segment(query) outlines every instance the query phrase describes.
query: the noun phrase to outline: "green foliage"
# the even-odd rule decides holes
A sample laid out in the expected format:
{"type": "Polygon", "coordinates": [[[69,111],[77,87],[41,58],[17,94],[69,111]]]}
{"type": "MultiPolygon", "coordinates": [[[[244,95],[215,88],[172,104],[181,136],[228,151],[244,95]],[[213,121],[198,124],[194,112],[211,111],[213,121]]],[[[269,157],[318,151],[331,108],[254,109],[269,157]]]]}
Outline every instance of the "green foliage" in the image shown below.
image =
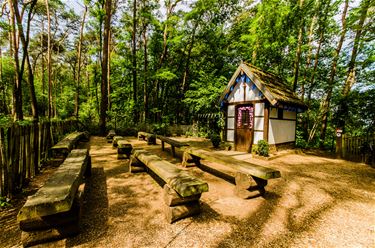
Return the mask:
{"type": "Polygon", "coordinates": [[[9,116],[4,115],[0,114],[0,127],[6,127],[10,126],[12,122],[12,118],[9,116]]]}
{"type": "Polygon", "coordinates": [[[298,128],[296,131],[296,142],[295,144],[296,148],[307,148],[308,146],[308,144],[305,137],[304,136],[304,132],[302,131],[298,128]]]}
{"type": "Polygon", "coordinates": [[[151,129],[152,131],[152,133],[159,134],[165,136],[170,136],[170,133],[168,127],[170,126],[166,123],[157,123],[153,124],[151,129]]]}
{"type": "Polygon", "coordinates": [[[252,148],[252,152],[256,154],[261,156],[268,157],[269,155],[269,145],[267,141],[263,140],[259,140],[258,143],[253,145],[252,148]]]}
{"type": "Polygon", "coordinates": [[[80,106],[79,118],[82,123],[87,127],[90,132],[91,133],[95,134],[99,133],[98,126],[99,121],[99,117],[97,111],[95,111],[95,104],[94,99],[90,99],[87,101],[82,103],[80,106]]]}
{"type": "Polygon", "coordinates": [[[219,147],[221,142],[221,138],[219,134],[214,133],[210,135],[210,139],[214,147],[214,148],[218,148],[219,147]]]}
{"type": "MultiPolygon", "coordinates": [[[[296,55],[299,39],[299,30],[303,30],[299,68],[299,76],[297,92],[301,97],[303,82],[304,99],[309,108],[308,112],[298,115],[296,147],[320,147],[332,148],[335,139],[334,129],[338,122],[344,119],[347,133],[355,135],[370,134],[374,132],[374,68],[373,9],[369,9],[363,30],[358,51],[358,58],[355,62],[357,82],[346,100],[349,114],[341,115],[338,107],[341,102],[342,87],[346,77],[355,34],[357,30],[363,1],[357,7],[351,6],[347,15],[347,34],[339,57],[328,116],[326,140],[321,140],[321,104],[326,95],[332,62],[341,30],[340,18],[343,1],[254,1],[220,0],[175,1],[138,0],[136,20],[133,20],[133,1],[123,1],[120,8],[113,9],[111,57],[110,64],[110,107],[107,113],[107,128],[114,128],[124,133],[133,133],[142,128],[147,128],[161,134],[168,134],[169,125],[198,123],[195,129],[185,134],[207,137],[212,133],[218,133],[225,125],[224,118],[204,119],[202,115],[220,113],[218,99],[241,60],[248,62],[279,75],[291,84],[295,77],[296,55]],[[132,41],[133,23],[136,23],[136,67],[133,68],[132,41]],[[172,7],[172,3],[177,3],[167,15],[160,15],[160,10],[172,7]],[[321,30],[324,35],[319,54],[317,54],[321,30]],[[136,73],[136,85],[133,85],[133,69],[136,73]],[[313,34],[309,38],[310,27],[313,34]]],[[[71,7],[60,0],[54,0],[49,2],[54,22],[60,25],[52,25],[52,92],[58,118],[68,118],[74,113],[76,88],[80,13],[74,13],[71,7]]],[[[97,132],[100,106],[102,73],[103,23],[105,12],[102,0],[84,0],[89,9],[83,37],[79,118],[93,133],[97,132]]],[[[46,116],[48,105],[48,88],[46,64],[47,38],[44,1],[38,1],[31,25],[29,52],[34,73],[34,81],[39,113],[42,119],[46,116]],[[44,30],[37,24],[44,22],[44,30]]],[[[14,58],[9,57],[9,26],[7,16],[0,17],[0,43],[2,54],[2,68],[0,80],[0,125],[4,125],[11,120],[12,92],[15,77],[14,58]]],[[[31,113],[27,71],[27,65],[22,80],[23,108],[27,120],[31,113]]],[[[19,7],[29,6],[21,1],[19,7]]],[[[9,11],[5,5],[5,13],[9,11]]]]}
{"type": "Polygon", "coordinates": [[[8,198],[4,197],[0,197],[0,207],[3,208],[8,207],[12,207],[12,204],[8,203],[10,202],[8,198]]]}
{"type": "Polygon", "coordinates": [[[218,110],[218,100],[225,87],[227,83],[227,79],[223,76],[217,77],[217,70],[207,73],[200,71],[199,75],[197,80],[194,80],[190,87],[190,89],[186,92],[184,101],[185,105],[191,112],[198,113],[213,113],[213,110],[218,110]]]}
{"type": "Polygon", "coordinates": [[[161,80],[170,81],[177,79],[177,75],[176,75],[172,72],[167,69],[163,69],[158,71],[157,71],[155,75],[155,79],[161,80]]]}

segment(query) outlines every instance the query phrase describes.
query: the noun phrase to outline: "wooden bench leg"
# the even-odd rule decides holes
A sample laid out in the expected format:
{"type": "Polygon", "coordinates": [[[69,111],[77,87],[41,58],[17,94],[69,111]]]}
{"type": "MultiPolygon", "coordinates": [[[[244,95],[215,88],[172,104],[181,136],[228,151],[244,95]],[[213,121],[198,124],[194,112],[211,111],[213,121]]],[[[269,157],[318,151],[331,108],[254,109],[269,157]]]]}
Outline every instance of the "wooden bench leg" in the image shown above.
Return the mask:
{"type": "Polygon", "coordinates": [[[235,178],[236,187],[235,188],[235,193],[237,196],[245,199],[250,198],[256,197],[264,194],[265,192],[265,187],[267,184],[267,180],[262,179],[260,178],[254,177],[245,173],[237,172],[235,178]]]}
{"type": "Polygon", "coordinates": [[[201,158],[190,154],[186,152],[184,152],[183,155],[183,159],[182,163],[183,167],[188,167],[196,165],[196,166],[200,166],[200,160],[201,158]]]}
{"type": "Polygon", "coordinates": [[[31,246],[65,238],[73,236],[78,234],[80,230],[79,227],[79,221],[82,213],[82,198],[84,193],[84,189],[85,185],[81,184],[76,194],[70,210],[69,211],[47,216],[34,218],[20,223],[21,235],[21,240],[24,247],[31,246]]]}
{"type": "Polygon", "coordinates": [[[146,171],[144,166],[142,162],[140,162],[137,158],[132,155],[131,157],[130,155],[129,167],[129,171],[132,173],[142,172],[146,171]]]}
{"type": "Polygon", "coordinates": [[[161,141],[162,151],[166,150],[165,149],[164,145],[164,141],[161,141]]]}
{"type": "Polygon", "coordinates": [[[86,168],[84,173],[84,177],[86,178],[91,176],[92,163],[91,162],[91,157],[92,156],[88,155],[86,168]]]}
{"type": "Polygon", "coordinates": [[[186,197],[182,197],[173,189],[167,184],[165,184],[163,188],[163,198],[166,205],[171,206],[175,206],[183,204],[188,202],[197,201],[200,199],[201,195],[201,194],[194,195],[186,197]]]}
{"type": "Polygon", "coordinates": [[[192,216],[200,213],[200,205],[199,201],[201,194],[199,194],[187,197],[182,197],[174,190],[169,187],[169,185],[165,184],[163,189],[164,203],[165,201],[164,212],[165,216],[168,222],[172,223],[178,220],[192,216]]]}
{"type": "Polygon", "coordinates": [[[171,148],[173,157],[176,157],[175,148],[172,144],[171,148]]]}
{"type": "Polygon", "coordinates": [[[131,144],[127,144],[127,145],[121,147],[117,147],[117,159],[129,159],[131,154],[132,149],[132,145],[131,144]]]}
{"type": "Polygon", "coordinates": [[[150,145],[156,145],[156,137],[154,136],[150,136],[152,137],[147,137],[147,144],[150,145]]]}

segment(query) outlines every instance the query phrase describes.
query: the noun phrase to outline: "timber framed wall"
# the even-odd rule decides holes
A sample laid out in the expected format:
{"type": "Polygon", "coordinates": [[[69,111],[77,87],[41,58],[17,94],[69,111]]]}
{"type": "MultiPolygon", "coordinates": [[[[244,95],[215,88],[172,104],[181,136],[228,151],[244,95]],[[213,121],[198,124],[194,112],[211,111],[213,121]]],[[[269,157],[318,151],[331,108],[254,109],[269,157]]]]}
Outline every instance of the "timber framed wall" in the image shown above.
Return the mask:
{"type": "Polygon", "coordinates": [[[270,107],[269,128],[268,143],[276,145],[278,144],[282,144],[286,143],[295,142],[296,118],[297,114],[293,111],[289,111],[280,108],[270,107]]]}
{"type": "Polygon", "coordinates": [[[226,88],[222,94],[220,100],[221,107],[224,112],[225,122],[224,139],[228,142],[234,143],[234,147],[240,145],[243,150],[244,139],[250,142],[250,149],[252,144],[257,144],[259,140],[265,140],[271,145],[279,145],[295,143],[297,114],[304,111],[307,107],[279,76],[266,72],[249,64],[241,63],[231,78],[226,88]],[[236,111],[240,106],[252,106],[252,111],[248,129],[244,129],[241,124],[244,120],[240,120],[241,116],[247,116],[246,114],[242,115],[236,111]],[[251,137],[248,131],[247,133],[242,130],[251,130],[251,137]]]}

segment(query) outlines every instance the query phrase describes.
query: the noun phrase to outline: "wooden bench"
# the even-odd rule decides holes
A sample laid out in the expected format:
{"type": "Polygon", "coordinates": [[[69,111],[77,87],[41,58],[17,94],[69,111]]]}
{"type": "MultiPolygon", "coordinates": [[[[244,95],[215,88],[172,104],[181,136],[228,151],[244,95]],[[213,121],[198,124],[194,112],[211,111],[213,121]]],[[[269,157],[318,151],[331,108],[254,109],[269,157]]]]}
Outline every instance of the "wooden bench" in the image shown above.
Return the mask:
{"type": "Polygon", "coordinates": [[[107,135],[106,138],[108,143],[111,143],[113,139],[114,136],[116,135],[115,130],[110,130],[107,135]]]}
{"type": "Polygon", "coordinates": [[[138,140],[146,140],[148,145],[155,145],[156,143],[156,136],[153,134],[145,132],[138,132],[138,140]]]}
{"type": "Polygon", "coordinates": [[[79,141],[86,141],[86,143],[89,139],[89,133],[87,132],[74,132],[69,134],[51,148],[52,157],[55,159],[64,159],[69,153],[72,149],[76,148],[77,145],[79,141]]]}
{"type": "Polygon", "coordinates": [[[33,195],[28,197],[27,201],[18,213],[17,220],[22,231],[21,239],[24,246],[29,246],[67,237],[79,233],[79,221],[81,210],[81,203],[80,201],[83,188],[82,184],[84,176],[91,176],[91,160],[87,149],[74,149],[67,157],[60,167],[55,171],[41,188],[33,195]]]}
{"type": "Polygon", "coordinates": [[[201,149],[188,147],[184,149],[183,160],[182,164],[186,167],[190,162],[194,162],[198,167],[200,164],[200,160],[204,159],[211,162],[218,163],[222,166],[226,167],[235,172],[234,174],[236,187],[235,192],[236,195],[242,198],[247,198],[256,196],[260,194],[261,195],[265,194],[265,187],[267,184],[269,179],[273,179],[282,177],[280,171],[269,168],[251,163],[235,159],[231,157],[221,154],[216,154],[212,152],[201,149]]]}
{"type": "Polygon", "coordinates": [[[190,146],[186,143],[177,141],[167,137],[163,136],[157,135],[157,137],[161,142],[163,152],[165,149],[165,143],[168,143],[171,147],[171,149],[173,157],[175,157],[176,156],[175,151],[175,147],[180,148],[186,146],[190,146]]]}
{"type": "Polygon", "coordinates": [[[163,195],[165,206],[165,215],[168,222],[171,223],[177,220],[195,215],[200,213],[200,205],[199,200],[202,193],[208,191],[208,184],[205,182],[191,175],[187,172],[178,168],[173,164],[145,150],[135,150],[132,155],[130,163],[131,171],[134,164],[137,168],[142,164],[147,167],[148,171],[157,176],[163,186],[163,195]]]}
{"type": "Polygon", "coordinates": [[[125,139],[121,139],[117,141],[117,159],[121,159],[130,158],[131,153],[133,148],[129,141],[125,139]]]}
{"type": "Polygon", "coordinates": [[[124,139],[124,137],[120,136],[114,136],[113,139],[112,144],[113,148],[116,148],[118,144],[117,142],[122,139],[124,139]]]}

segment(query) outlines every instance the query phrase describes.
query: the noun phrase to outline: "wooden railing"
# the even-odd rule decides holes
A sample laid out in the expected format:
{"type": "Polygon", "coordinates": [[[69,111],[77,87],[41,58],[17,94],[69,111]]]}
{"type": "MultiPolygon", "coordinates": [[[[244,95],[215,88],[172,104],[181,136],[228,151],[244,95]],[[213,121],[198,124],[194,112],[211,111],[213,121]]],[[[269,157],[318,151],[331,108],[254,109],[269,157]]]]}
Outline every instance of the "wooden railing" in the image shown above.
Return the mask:
{"type": "Polygon", "coordinates": [[[375,136],[359,137],[361,136],[352,136],[352,137],[345,135],[343,135],[342,140],[342,157],[347,160],[366,163],[374,166],[375,164],[375,136]]]}
{"type": "Polygon", "coordinates": [[[77,129],[77,121],[73,120],[69,120],[67,121],[55,121],[29,124],[25,125],[20,125],[16,123],[9,127],[5,128],[0,128],[0,195],[11,197],[22,189],[26,185],[28,181],[38,173],[42,165],[48,160],[50,147],[52,146],[67,133],[77,129]]]}

